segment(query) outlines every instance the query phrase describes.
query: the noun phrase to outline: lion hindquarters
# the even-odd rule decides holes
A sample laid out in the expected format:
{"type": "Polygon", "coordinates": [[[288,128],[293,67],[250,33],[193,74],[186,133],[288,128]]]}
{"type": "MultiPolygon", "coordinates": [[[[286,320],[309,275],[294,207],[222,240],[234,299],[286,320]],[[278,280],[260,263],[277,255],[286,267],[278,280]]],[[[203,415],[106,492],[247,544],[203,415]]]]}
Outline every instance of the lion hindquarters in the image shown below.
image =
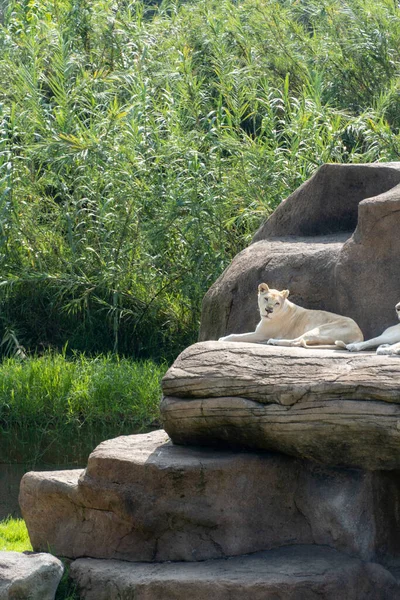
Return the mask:
{"type": "MultiPolygon", "coordinates": [[[[320,325],[311,329],[300,336],[290,341],[291,343],[281,344],[304,347],[316,347],[321,346],[335,348],[345,348],[347,343],[362,340],[363,338],[362,334],[355,322],[349,321],[339,321],[335,322],[331,322],[320,325]]],[[[287,342],[290,340],[284,340],[287,342]]]]}
{"type": "Polygon", "coordinates": [[[348,318],[342,318],[334,321],[326,323],[306,333],[303,337],[307,338],[310,337],[309,344],[330,344],[338,349],[340,348],[345,349],[347,344],[362,342],[364,338],[361,330],[354,320],[348,318]]]}

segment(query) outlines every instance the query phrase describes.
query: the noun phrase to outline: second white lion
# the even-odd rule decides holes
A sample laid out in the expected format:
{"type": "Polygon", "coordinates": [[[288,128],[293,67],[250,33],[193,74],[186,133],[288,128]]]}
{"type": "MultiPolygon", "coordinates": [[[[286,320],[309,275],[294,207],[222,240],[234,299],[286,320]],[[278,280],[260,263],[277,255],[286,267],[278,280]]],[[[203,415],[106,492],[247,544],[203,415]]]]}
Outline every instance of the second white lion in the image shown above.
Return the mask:
{"type": "MultiPolygon", "coordinates": [[[[376,353],[379,354],[400,355],[400,324],[397,324],[388,328],[378,337],[358,343],[351,343],[346,345],[347,350],[354,352],[368,350],[378,347],[376,353]]],[[[395,310],[398,318],[400,321],[400,301],[395,307],[395,310]]]]}
{"type": "Polygon", "coordinates": [[[330,348],[344,347],[353,342],[359,342],[363,341],[363,335],[358,325],[353,319],[325,311],[305,309],[296,305],[288,300],[289,290],[278,291],[274,289],[270,289],[266,283],[258,285],[258,303],[261,319],[254,332],[239,334],[233,334],[220,338],[219,341],[266,343],[279,346],[321,347],[330,348]]]}

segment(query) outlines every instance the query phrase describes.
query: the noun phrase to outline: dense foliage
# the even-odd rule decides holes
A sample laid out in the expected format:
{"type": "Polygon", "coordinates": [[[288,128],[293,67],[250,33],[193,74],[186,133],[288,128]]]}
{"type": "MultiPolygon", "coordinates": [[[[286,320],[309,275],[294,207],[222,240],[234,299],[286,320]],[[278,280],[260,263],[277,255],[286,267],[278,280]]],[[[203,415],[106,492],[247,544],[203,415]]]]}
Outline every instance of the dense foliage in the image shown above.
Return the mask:
{"type": "Polygon", "coordinates": [[[170,357],[196,338],[202,295],[235,254],[249,242],[253,231],[275,206],[324,162],[359,162],[397,160],[399,155],[400,99],[399,94],[400,10],[393,0],[165,0],[159,3],[123,0],[9,0],[3,9],[0,35],[0,338],[4,352],[64,346],[93,353],[112,350],[138,357],[170,357]]]}

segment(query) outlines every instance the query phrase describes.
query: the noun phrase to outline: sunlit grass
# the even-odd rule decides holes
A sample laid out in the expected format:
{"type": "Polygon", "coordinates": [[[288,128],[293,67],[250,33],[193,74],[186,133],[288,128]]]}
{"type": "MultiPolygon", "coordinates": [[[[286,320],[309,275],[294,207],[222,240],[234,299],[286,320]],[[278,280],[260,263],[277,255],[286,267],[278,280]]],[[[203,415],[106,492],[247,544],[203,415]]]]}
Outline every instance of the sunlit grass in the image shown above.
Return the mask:
{"type": "Polygon", "coordinates": [[[14,519],[10,517],[0,522],[0,551],[15,551],[20,552],[32,550],[32,548],[25,523],[23,519],[14,519]]]}

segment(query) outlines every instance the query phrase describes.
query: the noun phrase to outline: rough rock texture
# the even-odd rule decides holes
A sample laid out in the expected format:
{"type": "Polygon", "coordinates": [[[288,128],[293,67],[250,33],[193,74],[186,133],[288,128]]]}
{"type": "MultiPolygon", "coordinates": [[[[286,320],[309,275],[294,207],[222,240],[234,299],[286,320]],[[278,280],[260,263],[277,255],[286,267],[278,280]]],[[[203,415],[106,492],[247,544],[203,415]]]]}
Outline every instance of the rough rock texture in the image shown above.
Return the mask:
{"type": "Polygon", "coordinates": [[[180,355],[163,379],[163,397],[161,411],[165,429],[174,442],[182,444],[212,444],[223,442],[255,448],[274,450],[331,465],[372,469],[400,469],[400,362],[398,357],[378,356],[373,353],[353,354],[343,351],[290,348],[241,343],[204,342],[189,347],[180,355]]]}
{"type": "Polygon", "coordinates": [[[392,189],[400,183],[400,163],[376,163],[355,165],[339,164],[326,164],[319,168],[315,174],[292,194],[285,201],[261,227],[256,233],[253,241],[257,241],[271,237],[299,235],[309,236],[330,234],[340,232],[351,232],[355,230],[357,223],[359,203],[365,199],[375,197],[392,189]]]}
{"type": "Polygon", "coordinates": [[[129,564],[117,561],[104,561],[88,559],[76,560],[71,566],[71,575],[78,587],[82,600],[202,600],[307,600],[394,600],[399,597],[400,587],[395,578],[381,566],[373,563],[365,563],[331,549],[314,546],[293,546],[267,552],[225,560],[216,560],[197,563],[129,564]]]}
{"type": "Polygon", "coordinates": [[[30,553],[6,552],[0,552],[0,600],[54,600],[56,591],[64,570],[62,563],[52,555],[43,553],[38,554],[30,553]]]}
{"type": "Polygon", "coordinates": [[[374,336],[396,321],[394,306],[400,299],[400,235],[400,163],[385,163],[369,165],[325,165],[311,178],[282,203],[255,235],[252,245],[237,256],[226,270],[210,289],[204,298],[200,333],[200,340],[215,339],[229,333],[238,333],[252,330],[258,321],[257,298],[257,285],[264,281],[274,288],[291,290],[291,301],[302,306],[327,310],[351,317],[360,325],[365,337],[374,336]]]}
{"type": "MultiPolygon", "coordinates": [[[[25,473],[32,469],[32,462],[30,465],[23,463],[0,463],[0,521],[10,516],[14,518],[21,518],[21,512],[18,500],[19,491],[21,479],[25,473]]],[[[61,465],[57,460],[53,464],[45,463],[36,463],[34,469],[42,471],[60,469],[70,469],[73,465],[61,465]]],[[[76,464],[73,468],[77,468],[76,464]]]]}
{"type": "Polygon", "coordinates": [[[292,461],[284,457],[271,457],[267,460],[255,453],[237,453],[199,449],[186,449],[169,444],[163,431],[146,435],[124,436],[101,444],[91,455],[86,472],[27,473],[21,482],[20,503],[34,549],[42,549],[51,546],[56,554],[71,557],[85,556],[143,561],[166,560],[193,560],[241,554],[289,543],[296,539],[307,542],[312,541],[308,523],[295,505],[293,495],[298,475],[292,461]]]}
{"type": "Polygon", "coordinates": [[[163,431],[147,435],[126,436],[101,444],[90,457],[87,471],[61,471],[50,473],[28,473],[22,480],[20,501],[33,546],[37,550],[50,548],[59,555],[73,558],[86,556],[134,561],[184,560],[191,561],[223,557],[273,548],[288,544],[323,544],[367,560],[378,560],[396,566],[400,558],[399,520],[400,484],[398,473],[370,472],[324,467],[278,454],[261,452],[235,452],[202,448],[184,448],[171,445],[163,431]]]}

